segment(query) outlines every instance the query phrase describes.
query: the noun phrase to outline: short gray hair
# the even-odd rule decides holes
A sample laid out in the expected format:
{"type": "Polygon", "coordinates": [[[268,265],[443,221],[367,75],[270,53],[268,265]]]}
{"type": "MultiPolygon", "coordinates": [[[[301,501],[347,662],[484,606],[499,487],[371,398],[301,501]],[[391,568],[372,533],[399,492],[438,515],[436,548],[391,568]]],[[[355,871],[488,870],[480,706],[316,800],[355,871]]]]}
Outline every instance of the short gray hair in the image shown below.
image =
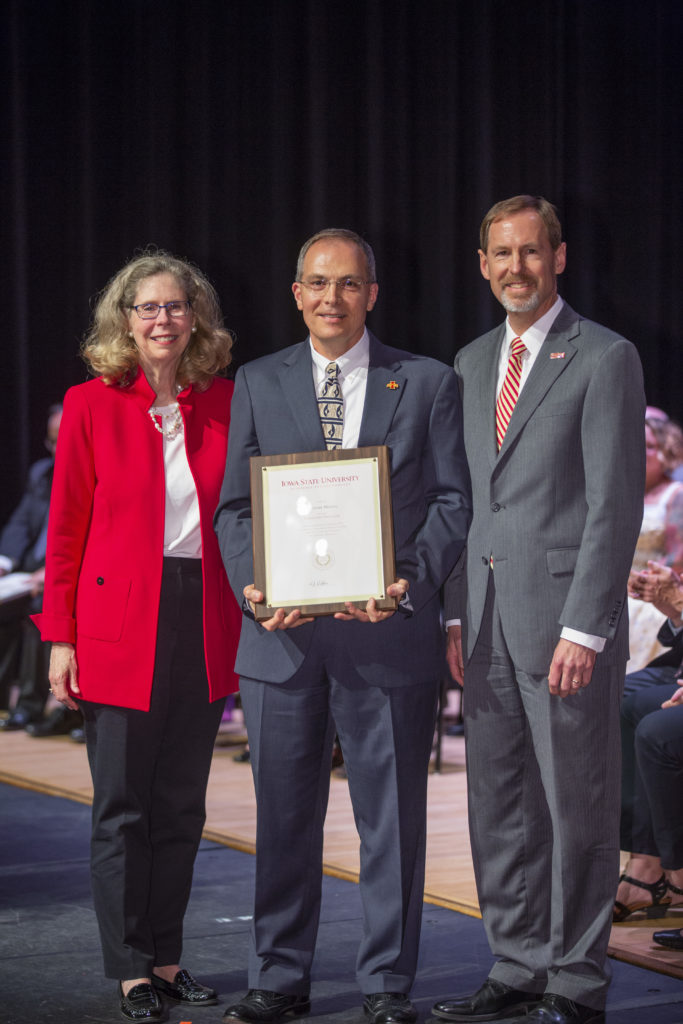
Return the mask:
{"type": "Polygon", "coordinates": [[[319,241],[330,238],[337,238],[354,243],[363,253],[367,263],[369,282],[376,283],[376,266],[374,253],[370,244],[355,232],[348,229],[338,228],[328,228],[320,231],[309,238],[302,246],[298,256],[296,271],[296,280],[301,281],[304,261],[307,253],[312,246],[319,241]]]}

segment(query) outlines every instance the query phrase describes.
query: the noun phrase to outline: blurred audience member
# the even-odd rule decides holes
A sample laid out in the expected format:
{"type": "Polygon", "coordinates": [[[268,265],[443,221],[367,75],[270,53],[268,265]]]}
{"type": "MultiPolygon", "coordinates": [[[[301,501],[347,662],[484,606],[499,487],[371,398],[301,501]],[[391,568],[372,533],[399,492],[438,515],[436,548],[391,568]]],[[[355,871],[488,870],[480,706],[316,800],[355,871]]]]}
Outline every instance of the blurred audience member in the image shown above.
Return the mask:
{"type": "Polygon", "coordinates": [[[678,572],[683,571],[683,483],[671,480],[671,474],[683,449],[683,434],[678,426],[667,419],[662,419],[658,410],[648,409],[656,414],[645,417],[646,476],[643,520],[634,558],[630,582],[637,583],[629,592],[629,635],[630,657],[627,667],[627,675],[645,666],[663,650],[655,637],[665,618],[653,604],[645,603],[636,597],[638,577],[647,571],[648,561],[656,561],[672,567],[678,572]]]}
{"type": "Polygon", "coordinates": [[[81,714],[59,707],[48,720],[41,721],[49,693],[48,656],[35,629],[28,619],[28,614],[41,611],[43,589],[48,515],[54,466],[54,456],[62,414],[61,404],[49,408],[45,444],[50,455],[31,465],[23,497],[0,535],[0,577],[19,572],[31,574],[32,589],[28,595],[3,602],[0,629],[0,690],[7,706],[10,688],[17,682],[19,686],[18,699],[8,718],[0,720],[0,730],[8,731],[26,728],[65,733],[80,723],[81,714]]]}
{"type": "Polygon", "coordinates": [[[646,411],[646,419],[659,421],[664,424],[671,424],[674,429],[672,452],[674,466],[671,471],[671,476],[673,480],[683,481],[683,432],[679,427],[677,423],[669,418],[668,414],[656,407],[652,406],[647,406],[646,411]]]}
{"type": "MultiPolygon", "coordinates": [[[[668,906],[683,904],[683,688],[680,684],[683,656],[683,633],[674,628],[681,623],[668,620],[659,632],[663,642],[672,646],[667,663],[649,667],[650,685],[633,688],[623,701],[621,710],[622,752],[621,848],[630,852],[630,858],[620,879],[615,902],[614,921],[622,922],[639,910],[649,918],[665,916],[668,906]]],[[[680,931],[655,933],[668,939],[661,944],[683,949],[680,931]]]]}

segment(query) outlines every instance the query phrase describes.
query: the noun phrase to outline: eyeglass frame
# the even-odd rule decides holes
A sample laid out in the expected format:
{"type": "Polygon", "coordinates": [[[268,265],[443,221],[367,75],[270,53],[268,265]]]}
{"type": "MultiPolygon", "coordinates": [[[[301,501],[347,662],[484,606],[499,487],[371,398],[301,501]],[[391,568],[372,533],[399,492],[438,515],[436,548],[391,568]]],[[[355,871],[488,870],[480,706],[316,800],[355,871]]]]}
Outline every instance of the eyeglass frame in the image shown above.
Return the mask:
{"type": "Polygon", "coordinates": [[[309,282],[299,279],[297,281],[300,285],[317,294],[325,294],[331,285],[341,286],[342,291],[346,291],[343,282],[350,281],[360,286],[369,285],[376,283],[375,281],[356,278],[351,275],[340,278],[327,278],[320,274],[318,279],[326,282],[324,286],[320,288],[316,288],[309,282]]]}
{"type": "Polygon", "coordinates": [[[189,314],[192,308],[192,300],[174,300],[166,304],[150,303],[141,303],[128,307],[136,312],[139,318],[143,320],[156,320],[161,310],[173,305],[186,305],[187,309],[183,312],[178,314],[169,313],[168,315],[174,319],[178,319],[189,314]],[[156,305],[157,307],[156,313],[152,316],[143,316],[139,311],[140,307],[156,305]]]}

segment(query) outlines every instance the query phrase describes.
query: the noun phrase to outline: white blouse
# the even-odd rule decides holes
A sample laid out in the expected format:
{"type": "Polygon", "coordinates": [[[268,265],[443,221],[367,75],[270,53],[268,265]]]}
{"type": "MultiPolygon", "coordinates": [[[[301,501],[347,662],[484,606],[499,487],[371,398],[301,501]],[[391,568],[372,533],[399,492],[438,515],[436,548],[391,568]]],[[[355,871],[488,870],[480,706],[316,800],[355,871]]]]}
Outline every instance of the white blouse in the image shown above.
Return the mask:
{"type": "MultiPolygon", "coordinates": [[[[184,430],[180,430],[173,438],[163,437],[163,452],[166,484],[165,497],[164,556],[179,557],[201,558],[202,552],[199,506],[196,489],[189,465],[185,447],[184,430]]],[[[162,419],[163,427],[168,428],[175,417],[176,409],[175,404],[170,406],[157,406],[155,411],[162,419]]]]}

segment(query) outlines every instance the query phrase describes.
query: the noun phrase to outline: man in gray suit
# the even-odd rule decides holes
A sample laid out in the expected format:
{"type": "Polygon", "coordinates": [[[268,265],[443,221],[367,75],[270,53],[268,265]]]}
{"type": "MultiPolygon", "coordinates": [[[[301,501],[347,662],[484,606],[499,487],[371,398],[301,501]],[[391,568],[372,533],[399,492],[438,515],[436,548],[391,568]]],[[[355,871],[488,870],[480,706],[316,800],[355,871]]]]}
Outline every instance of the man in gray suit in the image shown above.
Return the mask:
{"type": "Polygon", "coordinates": [[[435,1016],[450,1021],[524,1020],[525,1024],[597,1024],[602,1021],[609,978],[606,956],[619,863],[619,702],[628,650],[626,583],[642,516],[644,469],[642,372],[635,347],[618,335],[577,315],[557,295],[557,276],[565,269],[566,249],[554,207],[541,197],[518,196],[494,205],[481,225],[480,270],[508,314],[505,323],[461,350],[454,363],[462,394],[465,441],[473,488],[473,520],[466,551],[446,588],[449,664],[456,679],[463,680],[471,838],[480,905],[495,963],[485,984],[473,995],[442,1000],[434,1008],[435,1016]]]}
{"type": "Polygon", "coordinates": [[[360,881],[364,922],[357,962],[357,978],[370,1024],[411,1024],[418,1016],[408,997],[415,971],[423,899],[427,770],[433,739],[438,684],[445,667],[445,644],[440,622],[440,588],[461,554],[470,517],[469,481],[462,441],[460,402],[455,373],[442,363],[382,345],[364,327],[377,298],[374,254],[364,239],[345,229],[327,229],[307,240],[300,253],[293,293],[310,334],[307,341],[242,367],[236,377],[225,478],[215,523],[229,580],[238,598],[247,601],[236,665],[248,732],[257,803],[256,893],[247,996],[227,1010],[224,1021],[266,1024],[309,1011],[310,971],[317,934],[321,893],[323,828],[328,796],[332,745],[335,729],[341,742],[361,849],[360,881]],[[398,581],[387,589],[401,601],[395,614],[378,610],[372,598],[364,609],[347,603],[346,612],[312,621],[283,608],[259,625],[248,610],[264,596],[254,588],[249,477],[249,456],[324,450],[331,446],[387,445],[390,450],[392,503],[398,581]],[[318,401],[329,387],[342,390],[343,414],[339,433],[318,401]]]}

